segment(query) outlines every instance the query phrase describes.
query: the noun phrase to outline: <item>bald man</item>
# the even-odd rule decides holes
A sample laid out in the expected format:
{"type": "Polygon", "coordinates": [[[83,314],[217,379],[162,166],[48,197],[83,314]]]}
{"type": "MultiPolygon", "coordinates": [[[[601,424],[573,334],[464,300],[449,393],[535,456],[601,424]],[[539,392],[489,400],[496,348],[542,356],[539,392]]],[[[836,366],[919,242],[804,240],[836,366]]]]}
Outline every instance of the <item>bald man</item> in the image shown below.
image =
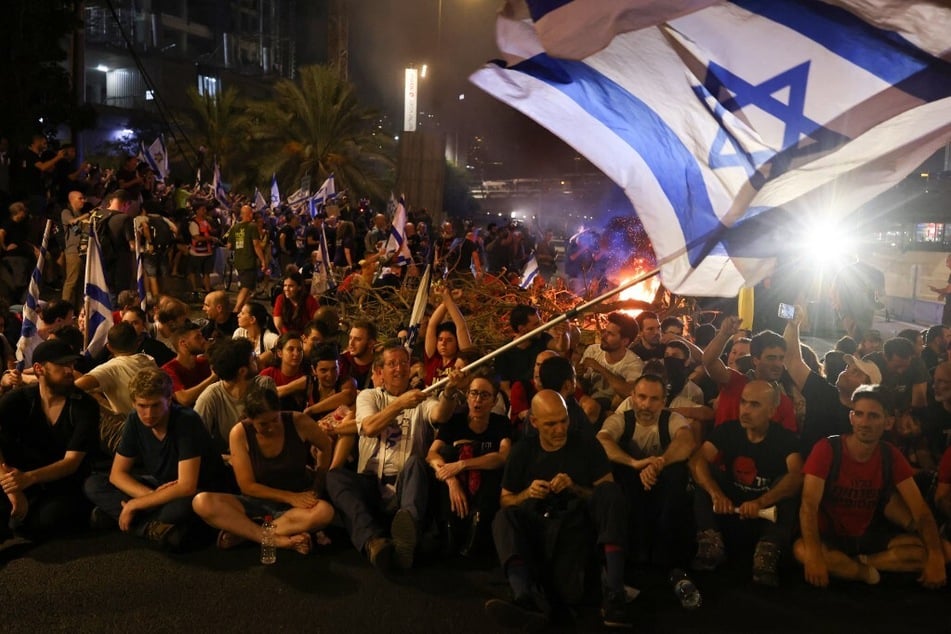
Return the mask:
{"type": "Polygon", "coordinates": [[[223,290],[209,292],[205,297],[203,305],[203,310],[208,320],[202,328],[202,334],[209,342],[213,342],[216,338],[230,339],[237,328],[237,314],[231,310],[231,303],[227,295],[223,290]]]}
{"type": "Polygon", "coordinates": [[[514,447],[504,472],[500,502],[502,507],[493,523],[493,534],[499,558],[512,590],[513,601],[493,599],[486,602],[486,612],[504,626],[541,627],[548,621],[550,604],[556,600],[571,604],[581,598],[584,585],[583,572],[591,544],[587,542],[593,531],[597,536],[597,545],[604,558],[602,620],[607,627],[630,626],[623,584],[628,509],[622,493],[612,479],[610,462],[599,443],[587,435],[569,432],[568,409],[562,396],[554,390],[540,390],[532,399],[529,420],[538,435],[523,440],[514,447]]]}
{"type": "Polygon", "coordinates": [[[798,501],[803,481],[802,470],[803,460],[798,448],[800,443],[793,434],[771,419],[780,403],[780,388],[774,384],[763,380],[752,380],[742,389],[739,406],[739,419],[717,426],[689,463],[697,485],[694,513],[698,532],[698,550],[693,567],[699,570],[712,570],[726,559],[722,532],[727,531],[740,537],[753,533],[757,541],[753,561],[753,582],[774,587],[779,584],[778,565],[782,551],[789,549],[798,509],[798,501]],[[778,508],[775,522],[760,518],[760,511],[774,506],[778,508]],[[709,468],[715,462],[723,466],[723,470],[709,468]]]}

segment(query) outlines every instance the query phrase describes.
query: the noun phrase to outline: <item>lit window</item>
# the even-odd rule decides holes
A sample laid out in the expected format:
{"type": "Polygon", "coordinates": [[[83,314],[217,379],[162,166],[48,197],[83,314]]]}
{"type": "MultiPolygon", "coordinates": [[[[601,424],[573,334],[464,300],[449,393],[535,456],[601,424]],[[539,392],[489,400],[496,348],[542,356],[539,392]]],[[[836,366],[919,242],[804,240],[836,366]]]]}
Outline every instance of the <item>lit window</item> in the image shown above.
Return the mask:
{"type": "Polygon", "coordinates": [[[218,78],[199,74],[198,77],[198,91],[200,95],[215,98],[219,95],[220,89],[220,83],[218,78]]]}

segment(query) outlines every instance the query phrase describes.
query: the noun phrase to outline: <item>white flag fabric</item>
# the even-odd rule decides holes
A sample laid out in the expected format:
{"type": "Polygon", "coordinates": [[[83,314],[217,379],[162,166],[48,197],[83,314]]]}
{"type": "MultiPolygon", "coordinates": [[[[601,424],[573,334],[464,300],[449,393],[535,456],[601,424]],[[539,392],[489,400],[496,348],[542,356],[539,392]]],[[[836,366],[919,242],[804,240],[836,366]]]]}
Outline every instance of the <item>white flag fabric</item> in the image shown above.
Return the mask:
{"type": "Polygon", "coordinates": [[[270,193],[270,207],[274,209],[279,207],[281,202],[281,198],[276,178],[276,174],[272,174],[271,188],[270,193]]]}
{"type": "Polygon", "coordinates": [[[519,287],[528,290],[532,285],[539,272],[537,260],[533,253],[531,257],[526,264],[521,275],[519,287]]]}
{"type": "Polygon", "coordinates": [[[268,207],[267,201],[266,201],[258,188],[255,188],[253,202],[253,207],[256,212],[261,212],[265,211],[268,207]]]}
{"type": "Polygon", "coordinates": [[[40,288],[42,280],[42,276],[52,224],[52,220],[47,220],[41,243],[39,256],[28,285],[26,300],[23,307],[21,334],[16,347],[17,368],[21,370],[32,365],[32,351],[41,341],[38,331],[38,311],[40,304],[40,288]]]}
{"type": "Polygon", "coordinates": [[[427,264],[419,283],[408,325],[408,335],[406,343],[407,347],[412,347],[418,338],[420,327],[428,305],[428,301],[432,271],[431,270],[431,265],[427,264]]]}
{"type": "Polygon", "coordinates": [[[214,166],[213,181],[212,185],[215,199],[226,209],[230,209],[230,202],[222,181],[220,168],[216,159],[214,166]]]}
{"type": "Polygon", "coordinates": [[[508,65],[492,64],[473,74],[472,82],[539,122],[582,153],[625,191],[650,236],[666,287],[679,294],[732,296],[770,274],[781,247],[814,218],[842,217],[894,184],[951,139],[951,65],[946,61],[951,23],[951,8],[917,0],[900,4],[883,0],[739,0],[715,3],[674,1],[667,16],[658,0],[530,0],[533,22],[521,20],[514,4],[498,20],[498,40],[508,65]],[[595,38],[584,26],[602,20],[600,49],[588,52],[595,38]],[[581,60],[556,58],[547,51],[584,54],[581,60]],[[646,22],[629,19],[648,6],[646,22]]]}
{"type": "Polygon", "coordinates": [[[330,201],[335,199],[336,195],[334,176],[332,173],[324,182],[311,199],[311,204],[310,209],[312,218],[319,210],[320,205],[325,205],[330,201]]]}
{"type": "Polygon", "coordinates": [[[102,351],[106,344],[108,332],[113,325],[112,303],[110,298],[109,289],[106,283],[102,261],[102,254],[100,242],[94,228],[95,223],[91,223],[89,229],[89,237],[87,253],[85,276],[85,298],[87,341],[85,354],[89,357],[97,357],[102,351]]]}
{"type": "Polygon", "coordinates": [[[299,189],[288,196],[287,203],[294,211],[299,211],[308,201],[310,197],[310,193],[309,190],[299,189]]]}
{"type": "Polygon", "coordinates": [[[163,137],[159,136],[150,146],[142,146],[142,154],[145,160],[155,175],[157,181],[164,182],[167,178],[169,173],[167,151],[163,137]]]}
{"type": "Polygon", "coordinates": [[[407,215],[404,200],[401,198],[396,206],[391,225],[390,234],[385,245],[384,260],[392,260],[391,264],[402,265],[409,264],[412,258],[406,238],[405,227],[407,220],[407,215]]]}

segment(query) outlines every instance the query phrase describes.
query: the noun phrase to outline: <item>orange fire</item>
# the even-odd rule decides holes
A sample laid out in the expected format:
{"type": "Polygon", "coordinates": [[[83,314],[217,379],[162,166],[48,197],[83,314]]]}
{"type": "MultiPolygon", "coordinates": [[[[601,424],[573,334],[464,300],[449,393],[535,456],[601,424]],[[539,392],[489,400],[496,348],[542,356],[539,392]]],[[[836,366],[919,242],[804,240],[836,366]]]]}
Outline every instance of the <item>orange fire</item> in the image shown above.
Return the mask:
{"type": "MultiPolygon", "coordinates": [[[[660,284],[658,276],[654,276],[619,293],[619,300],[636,300],[644,302],[648,304],[652,303],[660,284]]],[[[625,272],[620,285],[624,284],[646,272],[647,268],[643,268],[625,272]]],[[[644,310],[639,308],[629,308],[622,311],[633,317],[637,317],[644,310]]]]}

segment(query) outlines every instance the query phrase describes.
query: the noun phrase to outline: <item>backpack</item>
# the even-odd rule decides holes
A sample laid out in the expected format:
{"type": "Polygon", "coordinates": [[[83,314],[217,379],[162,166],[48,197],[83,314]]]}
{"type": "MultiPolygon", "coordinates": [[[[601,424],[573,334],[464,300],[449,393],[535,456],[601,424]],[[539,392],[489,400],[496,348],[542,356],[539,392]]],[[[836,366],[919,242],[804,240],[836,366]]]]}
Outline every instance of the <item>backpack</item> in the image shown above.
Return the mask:
{"type": "Polygon", "coordinates": [[[175,243],[175,236],[170,226],[163,216],[155,214],[147,214],[147,221],[152,239],[151,243],[156,253],[163,253],[175,243]]]}
{"type": "MultiPolygon", "coordinates": [[[[880,514],[884,512],[884,508],[890,497],[892,486],[892,457],[891,452],[885,444],[879,443],[879,449],[882,459],[882,467],[883,487],[879,495],[878,503],[876,513],[880,514]]],[[[834,483],[839,474],[842,459],[843,445],[844,439],[839,435],[834,435],[828,437],[832,451],[832,461],[826,482],[830,482],[834,483]]]]}
{"type": "MultiPolygon", "coordinates": [[[[671,440],[669,425],[671,411],[665,410],[661,412],[658,422],[659,433],[662,452],[665,451],[670,444],[671,440]]],[[[624,429],[622,437],[623,444],[631,444],[636,423],[635,416],[635,411],[632,409],[624,411],[624,429]]]]}

